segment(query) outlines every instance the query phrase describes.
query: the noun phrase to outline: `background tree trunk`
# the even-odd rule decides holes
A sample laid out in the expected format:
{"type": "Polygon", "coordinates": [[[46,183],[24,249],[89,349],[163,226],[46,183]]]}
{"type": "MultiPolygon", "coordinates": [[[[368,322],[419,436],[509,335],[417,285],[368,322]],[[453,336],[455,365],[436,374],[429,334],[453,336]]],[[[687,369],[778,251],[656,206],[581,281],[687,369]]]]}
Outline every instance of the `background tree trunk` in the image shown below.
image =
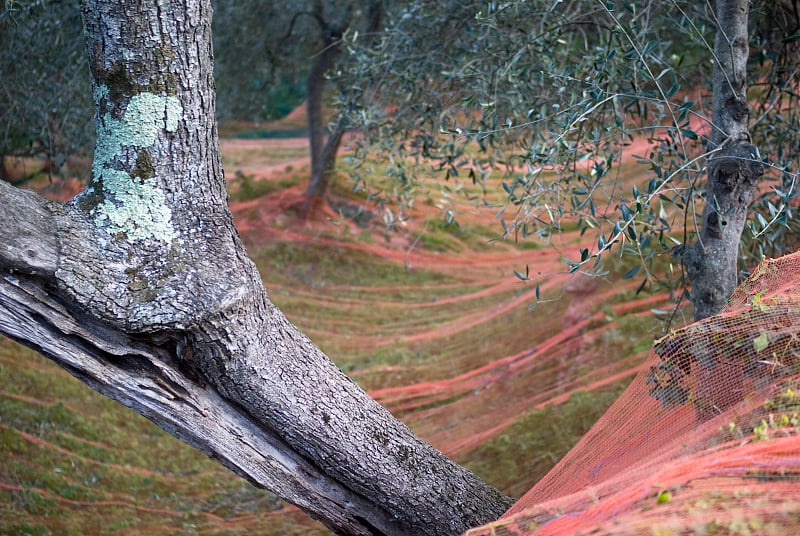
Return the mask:
{"type": "Polygon", "coordinates": [[[0,212],[0,332],[42,352],[95,389],[127,405],[260,486],[266,487],[342,534],[457,534],[498,517],[512,502],[417,437],[347,377],[269,301],[254,264],[248,259],[227,207],[216,132],[210,38],[211,1],[124,4],[108,0],[86,0],[83,10],[96,107],[97,143],[91,179],[86,189],[71,202],[60,206],[0,182],[0,202],[11,209],[0,212]]]}
{"type": "MultiPolygon", "coordinates": [[[[331,132],[327,133],[328,129],[324,121],[322,106],[325,84],[325,75],[335,64],[341,54],[341,40],[351,21],[349,13],[352,7],[348,8],[347,15],[343,20],[335,23],[328,21],[323,5],[320,0],[316,5],[316,17],[324,37],[323,49],[311,69],[307,81],[307,109],[312,171],[310,182],[305,194],[306,198],[298,214],[303,218],[307,218],[324,199],[329,190],[335,168],[336,159],[346,127],[345,116],[340,116],[331,132]]],[[[362,6],[366,13],[365,39],[369,40],[379,30],[383,16],[383,4],[378,0],[369,0],[362,6]]]]}
{"type": "Polygon", "coordinates": [[[326,195],[330,188],[335,169],[335,162],[342,139],[345,132],[344,119],[340,118],[333,130],[328,136],[321,154],[316,159],[316,167],[314,158],[312,158],[312,175],[307,189],[305,193],[305,198],[297,214],[304,219],[310,217],[325,200],[326,195]]]}
{"type": "Polygon", "coordinates": [[[325,86],[325,75],[335,64],[341,53],[341,39],[350,22],[349,15],[339,23],[329,21],[323,2],[319,0],[315,4],[314,14],[323,37],[321,50],[310,70],[307,80],[307,115],[311,161],[311,176],[308,188],[305,193],[306,199],[300,210],[300,217],[307,218],[323,199],[329,189],[334,163],[343,132],[338,126],[330,135],[326,135],[328,130],[323,113],[323,101],[325,86]]]}
{"type": "Polygon", "coordinates": [[[340,55],[339,44],[339,39],[332,41],[326,40],[325,48],[313,66],[308,76],[307,89],[307,108],[311,162],[311,175],[309,185],[305,192],[306,200],[300,210],[300,216],[304,218],[308,217],[319,203],[323,201],[329,189],[336,157],[344,130],[344,123],[338,123],[334,131],[328,134],[328,128],[325,122],[322,107],[325,83],[325,73],[334,65],[336,58],[340,55]]]}
{"type": "Polygon", "coordinates": [[[691,282],[696,321],[716,314],[724,305],[738,283],[738,261],[739,245],[749,206],[758,180],[763,173],[763,167],[757,156],[758,152],[752,144],[748,130],[748,103],[746,97],[746,76],[749,51],[748,26],[749,0],[716,0],[716,11],[718,25],[715,42],[713,78],[712,141],[711,149],[713,153],[708,166],[708,182],[702,220],[702,226],[697,242],[687,250],[684,259],[691,282]]]}

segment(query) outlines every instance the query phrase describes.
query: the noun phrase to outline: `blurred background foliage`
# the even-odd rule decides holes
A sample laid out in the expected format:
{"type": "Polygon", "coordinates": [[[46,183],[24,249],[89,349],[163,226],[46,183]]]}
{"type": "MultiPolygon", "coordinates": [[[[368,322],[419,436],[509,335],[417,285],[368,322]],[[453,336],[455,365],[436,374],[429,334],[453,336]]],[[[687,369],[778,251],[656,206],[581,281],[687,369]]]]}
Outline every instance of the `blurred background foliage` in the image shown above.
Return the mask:
{"type": "MultiPolygon", "coordinates": [[[[53,0],[5,1],[0,13],[0,75],[0,164],[3,156],[34,156],[46,160],[45,172],[58,174],[70,158],[87,156],[93,147],[94,130],[90,81],[78,1],[53,0]]],[[[8,179],[6,167],[0,166],[3,179],[8,179]]]]}

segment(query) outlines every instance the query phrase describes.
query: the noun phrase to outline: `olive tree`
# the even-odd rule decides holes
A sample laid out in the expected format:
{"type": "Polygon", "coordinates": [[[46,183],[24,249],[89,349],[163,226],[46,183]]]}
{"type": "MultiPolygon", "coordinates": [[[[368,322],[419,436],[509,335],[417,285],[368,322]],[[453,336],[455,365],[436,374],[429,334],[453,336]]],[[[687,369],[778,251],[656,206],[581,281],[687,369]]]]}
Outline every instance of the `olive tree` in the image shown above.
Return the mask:
{"type": "MultiPolygon", "coordinates": [[[[718,312],[753,258],[790,248],[797,223],[791,201],[797,195],[796,168],[800,144],[797,100],[800,15],[796,2],[691,2],[517,1],[497,3],[449,2],[444,10],[429,0],[416,0],[390,22],[379,47],[364,50],[350,44],[360,59],[348,77],[360,83],[361,108],[355,116],[365,136],[354,171],[357,180],[369,175],[358,170],[375,153],[392,156],[389,172],[398,179],[384,198],[401,206],[412,201],[418,171],[438,173],[444,189],[454,180],[486,188],[498,168],[504,172],[501,184],[507,200],[496,212],[504,238],[541,239],[556,244],[564,224],[577,225],[585,239],[578,252],[564,251],[568,270],[607,273],[603,263],[612,249],[635,261],[624,277],[641,277],[640,287],[665,287],[692,300],[696,319],[718,312]],[[641,165],[642,179],[622,189],[620,168],[631,151],[641,165]],[[775,188],[755,190],[765,167],[775,188]],[[626,153],[626,147],[639,139],[650,143],[626,153]]],[[[517,276],[533,285],[537,282],[523,269],[517,276]]],[[[449,209],[444,218],[451,221],[456,215],[449,209]]]]}
{"type": "Polygon", "coordinates": [[[304,201],[298,209],[301,216],[308,217],[328,194],[342,138],[348,129],[347,115],[336,111],[336,106],[349,107],[349,83],[337,83],[333,73],[348,61],[343,39],[346,31],[360,36],[360,43],[369,44],[380,31],[386,6],[382,0],[311,0],[290,3],[238,0],[234,2],[221,2],[214,32],[218,45],[218,71],[224,117],[243,119],[259,118],[262,114],[266,92],[280,80],[287,79],[295,83],[303,78],[311,163],[311,173],[304,201]]]}
{"type": "Polygon", "coordinates": [[[109,0],[87,0],[81,5],[95,108],[96,142],[91,176],[84,191],[65,204],[50,202],[33,193],[0,182],[0,199],[6,208],[0,213],[0,331],[52,359],[89,386],[121,402],[259,486],[266,487],[341,534],[455,534],[498,517],[512,502],[420,439],[348,378],[270,302],[254,264],[249,260],[231,219],[218,149],[212,60],[210,0],[123,3],[109,0]]]}

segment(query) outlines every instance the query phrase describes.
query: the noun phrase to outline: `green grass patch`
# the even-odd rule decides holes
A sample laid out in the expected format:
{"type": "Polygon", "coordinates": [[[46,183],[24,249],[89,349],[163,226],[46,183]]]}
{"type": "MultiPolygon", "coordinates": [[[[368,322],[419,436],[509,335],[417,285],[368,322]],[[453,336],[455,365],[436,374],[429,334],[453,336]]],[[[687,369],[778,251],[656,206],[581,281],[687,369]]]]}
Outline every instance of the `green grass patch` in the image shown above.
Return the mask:
{"type": "Polygon", "coordinates": [[[255,261],[267,283],[292,284],[300,283],[311,288],[323,288],[330,285],[350,285],[366,288],[376,286],[398,285],[413,286],[452,281],[448,276],[423,270],[408,270],[401,264],[381,259],[367,253],[353,249],[342,248],[316,243],[293,244],[282,242],[273,244],[251,254],[251,258],[255,261]]]}
{"type": "Polygon", "coordinates": [[[468,249],[479,251],[488,249],[490,241],[496,238],[501,230],[499,225],[494,229],[475,224],[462,224],[455,220],[448,223],[442,218],[431,218],[426,220],[422,231],[419,236],[419,241],[427,250],[432,251],[455,253],[468,249]]]}
{"type": "Polygon", "coordinates": [[[309,156],[309,147],[305,144],[269,147],[263,147],[256,145],[237,145],[229,143],[222,143],[222,159],[225,169],[241,167],[251,169],[267,166],[276,166],[290,163],[309,156]]]}

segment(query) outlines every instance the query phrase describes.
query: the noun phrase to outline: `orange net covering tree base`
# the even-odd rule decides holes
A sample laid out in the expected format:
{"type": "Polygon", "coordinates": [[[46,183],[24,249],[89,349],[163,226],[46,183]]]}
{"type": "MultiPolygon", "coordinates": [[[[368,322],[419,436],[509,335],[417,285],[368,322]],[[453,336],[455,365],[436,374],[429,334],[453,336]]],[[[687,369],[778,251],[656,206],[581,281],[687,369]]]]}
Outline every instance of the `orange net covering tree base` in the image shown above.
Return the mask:
{"type": "Polygon", "coordinates": [[[469,531],[469,536],[509,534],[563,535],[576,534],[800,534],[800,309],[800,252],[779,259],[763,261],[749,278],[737,289],[724,310],[717,315],[672,332],[655,343],[646,368],[572,451],[495,523],[469,531]]]}

